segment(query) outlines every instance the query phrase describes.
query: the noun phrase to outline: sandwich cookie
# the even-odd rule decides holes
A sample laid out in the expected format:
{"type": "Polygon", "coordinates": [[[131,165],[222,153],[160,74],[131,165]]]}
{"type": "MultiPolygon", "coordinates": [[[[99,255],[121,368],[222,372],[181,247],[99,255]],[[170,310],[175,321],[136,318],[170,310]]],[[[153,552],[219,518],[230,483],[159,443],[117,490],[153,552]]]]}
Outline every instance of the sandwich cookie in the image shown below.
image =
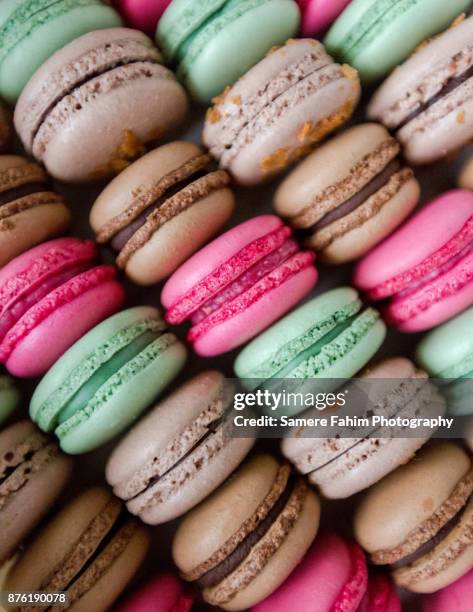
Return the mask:
{"type": "Polygon", "coordinates": [[[458,186],[462,189],[468,189],[473,190],[473,157],[470,157],[467,161],[462,167],[457,179],[458,186]]]}
{"type": "Polygon", "coordinates": [[[315,37],[326,29],[338,16],[350,2],[350,0],[297,0],[301,11],[301,34],[305,37],[315,37]]]}
{"type": "Polygon", "coordinates": [[[389,565],[395,582],[399,586],[418,593],[434,592],[454,582],[473,567],[473,471],[471,459],[461,447],[451,442],[444,441],[422,449],[413,461],[393,472],[368,490],[355,512],[354,521],[355,538],[370,555],[371,562],[376,565],[389,565]]]}
{"type": "Polygon", "coordinates": [[[208,110],[203,132],[203,141],[215,158],[219,160],[221,168],[227,169],[239,184],[250,186],[260,183],[281,172],[296,160],[310,152],[314,146],[339,127],[350,117],[359,100],[361,90],[357,72],[348,65],[339,65],[328,55],[321,43],[311,39],[289,40],[286,45],[271,52],[222,95],[215,99],[212,107],[208,110]]]}
{"type": "Polygon", "coordinates": [[[7,420],[10,415],[15,411],[20,401],[20,394],[11,378],[7,376],[0,376],[0,424],[7,420]]]}
{"type": "MultiPolygon", "coordinates": [[[[309,481],[317,487],[326,498],[346,498],[372,485],[401,465],[407,463],[435,432],[434,428],[421,429],[416,436],[402,437],[402,428],[374,427],[370,429],[363,427],[364,437],[310,438],[310,431],[307,427],[297,428],[296,437],[286,437],[281,444],[282,452],[302,474],[308,474],[309,481]]],[[[406,419],[439,416],[445,413],[445,401],[435,386],[427,381],[427,373],[417,370],[410,361],[404,358],[390,358],[366,370],[359,378],[359,384],[365,383],[366,405],[363,413],[357,412],[357,416],[366,417],[368,412],[389,418],[398,416],[406,419]]]]}
{"type": "Polygon", "coordinates": [[[300,16],[298,6],[294,0],[209,0],[205,2],[196,2],[192,0],[173,0],[159,22],[156,38],[168,61],[177,66],[177,75],[195,100],[205,104],[257,63],[272,46],[284,43],[289,38],[296,35],[299,27],[300,16]]]}
{"type": "Polygon", "coordinates": [[[183,578],[201,589],[204,601],[226,610],[244,610],[259,603],[277,589],[299,563],[312,542],[318,530],[320,511],[320,501],[303,480],[292,475],[288,464],[279,464],[277,460],[268,455],[258,455],[249,460],[209,498],[188,514],[179,525],[173,543],[173,558],[183,578]]]}
{"type": "Polygon", "coordinates": [[[63,198],[52,190],[47,175],[40,166],[22,157],[6,155],[0,157],[0,266],[3,266],[15,257],[30,248],[65,232],[71,222],[71,216],[63,198]]]}
{"type": "Polygon", "coordinates": [[[12,134],[10,118],[10,114],[1,101],[0,102],[0,151],[2,151],[6,148],[10,141],[12,134]]]}
{"type": "MultiPolygon", "coordinates": [[[[67,600],[66,608],[79,612],[106,612],[133,577],[146,555],[149,545],[149,535],[145,527],[129,516],[123,508],[121,503],[105,488],[92,488],[76,497],[46,525],[27,547],[7,576],[5,588],[8,592],[42,591],[65,592],[67,600]]],[[[20,604],[12,609],[18,612],[34,612],[35,607],[20,604]]]]}
{"type": "Polygon", "coordinates": [[[194,596],[179,578],[178,576],[170,572],[165,572],[152,579],[141,588],[132,594],[117,608],[117,612],[190,612],[194,602],[194,596]]]}
{"type": "MultiPolygon", "coordinates": [[[[471,42],[473,35],[473,16],[433,40],[407,61],[387,79],[375,94],[368,108],[368,116],[381,122],[395,133],[402,145],[406,159],[412,164],[426,164],[442,158],[470,141],[473,136],[473,46],[471,42]]],[[[455,3],[442,3],[448,11],[455,3]]],[[[427,9],[429,16],[433,13],[429,0],[427,9]]],[[[430,19],[423,17],[421,23],[429,23],[430,19]]]]}
{"type": "Polygon", "coordinates": [[[383,311],[386,321],[404,332],[416,332],[431,328],[451,318],[473,304],[473,193],[463,190],[454,190],[441,195],[414,215],[401,227],[364,257],[355,268],[354,284],[365,292],[371,300],[386,300],[383,311]]]}
{"type": "Polygon", "coordinates": [[[352,64],[359,71],[363,82],[368,83],[379,79],[387,74],[400,63],[424,40],[446,28],[452,21],[470,6],[470,0],[452,0],[448,3],[443,0],[353,0],[332,27],[324,41],[328,49],[338,60],[352,64]]]}
{"type": "Polygon", "coordinates": [[[59,451],[57,445],[40,432],[31,422],[26,420],[19,422],[0,432],[0,522],[2,526],[0,533],[0,563],[4,562],[15,552],[16,548],[41,519],[53,504],[69,479],[72,469],[72,461],[59,451]]]}
{"type": "Polygon", "coordinates": [[[116,281],[116,270],[112,266],[94,265],[98,254],[94,243],[74,238],[63,238],[44,243],[29,250],[12,260],[0,270],[0,360],[12,374],[22,377],[31,377],[41,375],[61,356],[64,351],[87,331],[103,319],[119,309],[124,297],[123,287],[116,281]]]}
{"type": "Polygon", "coordinates": [[[207,371],[194,377],[158,405],[131,430],[112,453],[106,468],[106,476],[116,495],[125,501],[130,512],[137,515],[146,523],[154,525],[175,519],[195,506],[221,484],[241,462],[254,444],[254,438],[230,438],[225,430],[226,411],[230,404],[230,390],[225,388],[225,380],[221,372],[207,371]]]}
{"type": "Polygon", "coordinates": [[[307,294],[316,283],[318,275],[313,263],[315,258],[312,252],[300,251],[290,229],[277,216],[266,215],[253,218],[231,229],[203,248],[184,263],[165,284],[161,296],[161,302],[167,310],[165,319],[174,326],[188,320],[193,324],[186,337],[197,353],[203,356],[214,356],[226,352],[247,341],[279,318],[307,294]]]}
{"type": "Polygon", "coordinates": [[[277,213],[288,219],[290,224],[304,238],[307,246],[319,252],[322,259],[327,263],[338,264],[353,260],[364,254],[393,231],[408,215],[416,205],[420,196],[420,187],[411,169],[405,166],[399,158],[400,146],[381,125],[374,124],[362,124],[349,129],[320,147],[298,166],[279,187],[275,195],[274,203],[277,213]]]}
{"type": "Polygon", "coordinates": [[[402,606],[400,598],[395,587],[391,581],[383,574],[375,572],[370,572],[368,584],[368,588],[362,601],[356,612],[402,612],[402,606]]]}
{"type": "Polygon", "coordinates": [[[158,22],[163,13],[172,0],[115,0],[114,3],[126,22],[129,26],[145,32],[150,36],[154,36],[158,22]]]}
{"type": "Polygon", "coordinates": [[[77,454],[93,450],[121,432],[143,411],[180,371],[186,361],[186,349],[173,334],[168,332],[158,310],[152,307],[140,306],[123,311],[105,320],[75,343],[52,367],[36,388],[30,403],[30,416],[43,431],[54,432],[59,439],[61,447],[68,453],[77,454]]]}
{"type": "Polygon", "coordinates": [[[203,152],[201,148],[189,142],[172,142],[154,150],[133,164],[112,181],[99,196],[91,210],[90,222],[100,244],[108,242],[117,253],[117,264],[134,281],[143,285],[155,283],[167,277],[194,252],[209,240],[229,218],[234,208],[234,196],[229,187],[230,177],[224,170],[212,170],[210,155],[203,152]]]}
{"type": "Polygon", "coordinates": [[[144,144],[160,138],[181,124],[187,114],[188,104],[185,92],[172,73],[162,65],[160,53],[145,34],[131,29],[115,28],[92,32],[76,39],[56,53],[38,70],[25,88],[16,106],[14,120],[17,131],[27,152],[43,163],[54,178],[67,182],[80,182],[98,179],[120,172],[134,159],[144,153],[144,144]]]}
{"type": "Polygon", "coordinates": [[[422,612],[470,612],[471,604],[473,600],[473,571],[471,571],[447,587],[435,593],[429,594],[423,597],[422,602],[422,612]]]}

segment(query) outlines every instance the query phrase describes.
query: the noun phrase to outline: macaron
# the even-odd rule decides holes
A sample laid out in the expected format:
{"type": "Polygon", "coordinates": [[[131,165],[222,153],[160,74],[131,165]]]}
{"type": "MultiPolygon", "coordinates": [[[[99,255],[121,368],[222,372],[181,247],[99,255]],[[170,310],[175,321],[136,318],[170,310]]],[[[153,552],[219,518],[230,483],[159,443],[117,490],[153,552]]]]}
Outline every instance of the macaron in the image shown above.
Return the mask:
{"type": "Polygon", "coordinates": [[[166,8],[170,4],[171,0],[114,0],[114,3],[126,22],[129,26],[143,31],[152,37],[155,33],[156,29],[159,20],[166,8]]]}
{"type": "Polygon", "coordinates": [[[471,332],[473,324],[473,306],[461,314],[427,334],[418,345],[416,351],[416,361],[433,377],[442,382],[442,392],[446,395],[449,413],[456,415],[468,415],[473,413],[473,408],[471,400],[471,378],[473,378],[473,340],[471,332]]]}
{"type": "Polygon", "coordinates": [[[458,186],[462,189],[468,189],[473,190],[473,157],[470,157],[463,165],[457,179],[458,186]]]}
{"type": "Polygon", "coordinates": [[[369,123],[358,125],[345,131],[320,147],[305,160],[285,179],[276,192],[274,200],[276,211],[288,220],[292,227],[304,238],[307,246],[319,252],[322,259],[331,264],[340,264],[359,258],[388,235],[404,220],[417,204],[420,196],[420,187],[411,169],[405,166],[399,157],[400,145],[380,124],[369,123]]]}
{"type": "Polygon", "coordinates": [[[203,141],[223,169],[227,169],[239,184],[250,186],[260,183],[283,171],[292,163],[307,153],[325,137],[343,124],[351,115],[360,98],[360,85],[357,72],[348,65],[339,65],[328,55],[321,43],[311,39],[288,40],[286,45],[272,51],[231,87],[213,101],[213,105],[207,112],[203,133],[203,141]]]}
{"type": "Polygon", "coordinates": [[[2,526],[0,533],[0,563],[6,561],[15,551],[18,546],[51,507],[68,481],[72,470],[72,461],[57,449],[57,445],[40,432],[30,421],[23,420],[5,429],[0,432],[0,522],[2,526]]]}
{"type": "Polygon", "coordinates": [[[2,0],[0,12],[0,38],[2,42],[2,49],[0,55],[0,95],[13,105],[31,76],[53,53],[74,39],[94,29],[111,28],[121,25],[121,19],[113,8],[104,4],[101,0],[60,0],[53,2],[49,0],[2,0]]]}
{"type": "Polygon", "coordinates": [[[350,0],[297,0],[301,11],[301,34],[305,37],[315,36],[325,30],[338,16],[350,2],[350,0]]]}
{"type": "Polygon", "coordinates": [[[448,2],[441,0],[352,0],[330,30],[324,41],[330,53],[340,61],[349,63],[359,70],[362,81],[368,83],[378,80],[387,74],[407,57],[422,41],[446,28],[454,19],[469,7],[471,0],[452,0],[448,2]]]}
{"type": "Polygon", "coordinates": [[[434,327],[451,318],[473,304],[473,254],[470,249],[473,238],[473,193],[465,190],[454,190],[443,194],[425,206],[389,237],[370,252],[356,265],[353,283],[373,300],[385,300],[384,314],[387,322],[404,332],[416,332],[434,327]]]}
{"type": "Polygon", "coordinates": [[[354,534],[359,543],[370,555],[371,563],[378,565],[389,565],[395,582],[399,586],[418,593],[434,592],[454,582],[473,567],[473,542],[472,535],[473,513],[473,472],[471,458],[460,446],[449,441],[442,441],[421,450],[414,460],[396,470],[368,490],[355,511],[354,522],[354,534]]]}
{"type": "Polygon", "coordinates": [[[124,28],[113,28],[91,32],[73,41],[54,54],[35,74],[25,88],[16,106],[14,120],[17,131],[27,152],[43,163],[54,178],[67,182],[83,182],[105,177],[120,172],[134,159],[144,152],[144,144],[158,139],[179,126],[186,117],[188,106],[186,94],[171,72],[161,64],[161,55],[150,39],[141,32],[124,28]]]}
{"type": "Polygon", "coordinates": [[[155,283],[167,277],[191,255],[217,233],[220,227],[226,223],[234,209],[234,194],[229,188],[230,177],[225,171],[212,168],[210,155],[193,143],[180,141],[169,143],[152,151],[130,166],[111,182],[99,196],[90,212],[90,222],[100,244],[108,242],[117,253],[117,264],[131,280],[143,285],[155,283]]]}
{"type": "MultiPolygon", "coordinates": [[[[403,146],[404,155],[409,162],[415,164],[427,164],[442,158],[469,142],[473,136],[473,54],[468,51],[473,32],[473,17],[469,17],[430,42],[408,60],[385,81],[374,95],[368,107],[368,117],[381,122],[394,132],[403,146]]],[[[448,12],[457,2],[442,3],[448,12]]],[[[426,10],[432,15],[434,7],[429,6],[426,10]]],[[[420,22],[430,24],[430,19],[423,18],[420,22]]]]}
{"type": "Polygon", "coordinates": [[[0,100],[0,151],[2,151],[6,148],[10,141],[12,133],[10,115],[8,111],[0,100]]]}
{"type": "Polygon", "coordinates": [[[0,270],[0,360],[12,374],[21,377],[31,377],[41,375],[79,338],[92,327],[120,308],[124,297],[123,287],[116,281],[116,271],[112,266],[95,265],[98,253],[93,242],[74,238],[59,238],[35,247],[12,260],[0,270]]]}
{"type": "Polygon", "coordinates": [[[38,244],[65,232],[71,222],[71,216],[63,197],[52,190],[47,176],[43,169],[35,163],[22,157],[9,155],[0,156],[0,266],[4,266],[9,261],[26,250],[38,244]]]}
{"type": "Polygon", "coordinates": [[[473,599],[473,571],[471,571],[447,587],[435,593],[426,595],[422,600],[422,612],[470,612],[471,606],[473,599]]]}
{"type": "Polygon", "coordinates": [[[400,598],[393,584],[385,575],[380,573],[370,572],[368,582],[368,588],[357,612],[402,612],[402,606],[400,598]]]}
{"type": "MultiPolygon", "coordinates": [[[[332,391],[346,379],[355,375],[373,356],[383,343],[386,333],[386,328],[377,311],[372,308],[365,308],[356,290],[348,287],[340,287],[313,298],[260,335],[240,352],[234,364],[234,370],[244,386],[251,389],[274,379],[307,379],[310,385],[326,392],[332,391]]],[[[300,407],[295,407],[294,412],[300,411],[300,407]]]]}
{"type": "Polygon", "coordinates": [[[161,301],[166,310],[166,321],[174,326],[190,319],[192,326],[186,336],[199,356],[213,356],[227,352],[250,339],[284,314],[308,293],[316,283],[318,275],[313,263],[314,255],[307,251],[300,251],[290,229],[277,216],[263,215],[244,222],[221,235],[190,258],[176,271],[166,283],[161,294],[161,301]]]}
{"type": "Polygon", "coordinates": [[[190,612],[194,601],[194,597],[177,575],[171,572],[165,572],[152,579],[143,586],[133,593],[121,604],[117,607],[117,612],[190,612]]]}
{"type": "MultiPolygon", "coordinates": [[[[397,431],[394,436],[387,427],[372,428],[365,437],[309,438],[310,432],[307,427],[298,428],[297,436],[284,438],[281,444],[283,455],[293,463],[299,472],[308,476],[309,481],[316,486],[325,497],[335,499],[346,498],[368,488],[401,465],[407,463],[435,432],[432,428],[415,436],[400,437],[403,431],[397,431]]],[[[427,374],[417,369],[407,358],[388,358],[368,369],[359,377],[360,384],[364,381],[367,397],[365,412],[357,411],[357,416],[364,417],[368,411],[391,418],[397,416],[404,418],[426,418],[445,414],[445,401],[435,386],[427,381],[427,374]]]]}
{"type": "Polygon", "coordinates": [[[177,74],[195,100],[205,104],[222,91],[258,62],[272,46],[280,44],[296,34],[299,28],[300,16],[298,6],[294,0],[212,0],[204,2],[196,2],[192,0],[173,0],[159,22],[156,34],[156,38],[168,62],[177,66],[177,74]]]}
{"type": "MultiPolygon", "coordinates": [[[[146,529],[124,511],[121,503],[106,488],[92,488],[77,496],[43,528],[28,546],[7,576],[5,589],[10,592],[48,591],[65,592],[67,599],[67,607],[82,612],[88,611],[101,612],[108,610],[135,574],[146,554],[149,546],[149,535],[146,529]]],[[[31,608],[20,606],[12,609],[25,612],[31,608]]]]}
{"type": "Polygon", "coordinates": [[[0,375],[0,424],[7,420],[8,418],[18,406],[20,401],[20,394],[12,379],[7,376],[0,375]]]}
{"type": "Polygon", "coordinates": [[[310,546],[318,530],[320,511],[320,501],[303,480],[292,475],[288,464],[281,464],[274,458],[268,455],[257,455],[246,462],[210,497],[187,515],[178,527],[172,546],[173,558],[183,578],[201,589],[203,600],[210,604],[216,605],[225,610],[243,610],[259,603],[279,587],[299,563],[310,546]]]}
{"type": "Polygon", "coordinates": [[[319,534],[302,560],[282,586],[262,602],[252,608],[252,612],[287,612],[292,609],[297,601],[297,612],[313,612],[315,601],[317,612],[330,612],[341,609],[345,612],[357,612],[368,585],[368,573],[366,560],[363,551],[357,544],[346,541],[334,532],[319,534]]]}
{"type": "Polygon", "coordinates": [[[95,449],[121,432],[143,411],[180,371],[186,361],[186,350],[174,334],[168,332],[159,312],[154,307],[140,306],[122,311],[102,322],[77,341],[52,367],[37,386],[30,403],[30,416],[43,431],[54,432],[58,438],[62,449],[71,454],[79,454],[95,449]]]}

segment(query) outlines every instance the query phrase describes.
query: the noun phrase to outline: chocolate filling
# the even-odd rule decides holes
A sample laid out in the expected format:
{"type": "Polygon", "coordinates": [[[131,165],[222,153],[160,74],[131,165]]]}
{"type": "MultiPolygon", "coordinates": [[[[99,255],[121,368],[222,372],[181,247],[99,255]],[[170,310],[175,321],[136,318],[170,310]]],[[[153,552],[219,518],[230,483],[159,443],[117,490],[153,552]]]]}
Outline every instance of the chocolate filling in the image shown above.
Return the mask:
{"type": "Polygon", "coordinates": [[[398,125],[394,127],[395,130],[399,130],[415,119],[421,114],[427,110],[442,98],[446,96],[459,87],[468,80],[473,77],[473,65],[460,76],[451,77],[437,95],[421,104],[398,125]]]}
{"type": "Polygon", "coordinates": [[[46,183],[36,182],[38,183],[33,183],[21,185],[0,193],[0,206],[7,204],[23,197],[43,192],[48,191],[48,187],[46,183]]]}
{"type": "Polygon", "coordinates": [[[341,218],[349,214],[366,202],[369,198],[386,185],[393,175],[401,169],[401,164],[398,159],[394,159],[376,176],[364,187],[357,193],[334,209],[330,211],[318,221],[307,228],[298,231],[299,235],[303,236],[307,236],[327,226],[341,218]]]}
{"type": "Polygon", "coordinates": [[[130,239],[146,222],[149,215],[153,212],[158,209],[169,199],[196,180],[206,175],[206,170],[201,170],[178,182],[169,189],[160,197],[143,211],[140,215],[124,228],[115,235],[111,242],[112,248],[117,252],[121,251],[126,244],[130,239]]]}
{"type": "Polygon", "coordinates": [[[248,555],[252,547],[262,539],[275,521],[286,505],[294,489],[296,482],[296,478],[292,475],[288,481],[284,490],[273,507],[262,521],[258,525],[237,547],[226,559],[200,577],[195,583],[199,588],[208,588],[214,586],[220,582],[234,571],[248,555]]]}

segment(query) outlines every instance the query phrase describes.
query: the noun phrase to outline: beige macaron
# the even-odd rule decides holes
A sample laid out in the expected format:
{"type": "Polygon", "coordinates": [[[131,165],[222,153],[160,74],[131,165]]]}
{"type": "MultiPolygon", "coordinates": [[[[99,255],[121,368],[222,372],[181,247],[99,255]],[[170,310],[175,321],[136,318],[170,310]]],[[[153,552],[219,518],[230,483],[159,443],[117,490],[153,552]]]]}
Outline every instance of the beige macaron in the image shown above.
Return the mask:
{"type": "Polygon", "coordinates": [[[458,176],[458,186],[461,188],[473,190],[473,157],[470,157],[467,161],[462,167],[458,176]]]}

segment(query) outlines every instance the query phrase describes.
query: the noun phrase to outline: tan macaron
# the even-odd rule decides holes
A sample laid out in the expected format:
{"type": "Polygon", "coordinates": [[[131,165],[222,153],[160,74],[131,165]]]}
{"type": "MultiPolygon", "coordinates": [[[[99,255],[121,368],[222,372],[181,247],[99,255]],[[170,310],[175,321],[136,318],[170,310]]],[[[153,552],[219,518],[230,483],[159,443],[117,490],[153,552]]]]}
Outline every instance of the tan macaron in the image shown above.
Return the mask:
{"type": "Polygon", "coordinates": [[[471,157],[463,166],[458,176],[458,186],[461,188],[473,190],[473,157],[471,157]]]}
{"type": "Polygon", "coordinates": [[[338,264],[353,260],[361,256],[383,239],[401,223],[417,204],[420,194],[420,187],[410,168],[405,167],[399,159],[400,145],[383,126],[373,123],[368,123],[348,129],[319,148],[298,166],[281,185],[275,195],[274,203],[277,213],[288,219],[292,226],[306,237],[306,245],[321,253],[322,259],[329,263],[338,264]]]}
{"type": "Polygon", "coordinates": [[[256,604],[273,592],[286,578],[300,561],[317,533],[320,514],[320,504],[318,498],[308,487],[303,480],[292,475],[289,464],[279,464],[277,460],[268,455],[258,455],[245,462],[214,494],[187,515],[177,530],[173,544],[173,557],[184,579],[201,588],[204,600],[225,610],[243,610],[256,604]]]}
{"type": "Polygon", "coordinates": [[[451,442],[442,441],[425,448],[408,464],[399,468],[371,488],[365,495],[356,511],[354,519],[354,531],[356,539],[370,554],[372,563],[391,566],[393,578],[397,585],[418,593],[434,592],[452,583],[473,568],[473,471],[472,460],[460,446],[451,442]]]}
{"type": "Polygon", "coordinates": [[[155,149],[129,167],[110,183],[97,199],[91,211],[90,222],[99,243],[110,242],[114,250],[118,252],[117,263],[134,282],[143,285],[153,284],[167,277],[192,254],[212,238],[229,218],[234,209],[234,195],[228,187],[231,177],[223,170],[212,170],[211,157],[195,144],[188,142],[176,141],[155,149]]]}

